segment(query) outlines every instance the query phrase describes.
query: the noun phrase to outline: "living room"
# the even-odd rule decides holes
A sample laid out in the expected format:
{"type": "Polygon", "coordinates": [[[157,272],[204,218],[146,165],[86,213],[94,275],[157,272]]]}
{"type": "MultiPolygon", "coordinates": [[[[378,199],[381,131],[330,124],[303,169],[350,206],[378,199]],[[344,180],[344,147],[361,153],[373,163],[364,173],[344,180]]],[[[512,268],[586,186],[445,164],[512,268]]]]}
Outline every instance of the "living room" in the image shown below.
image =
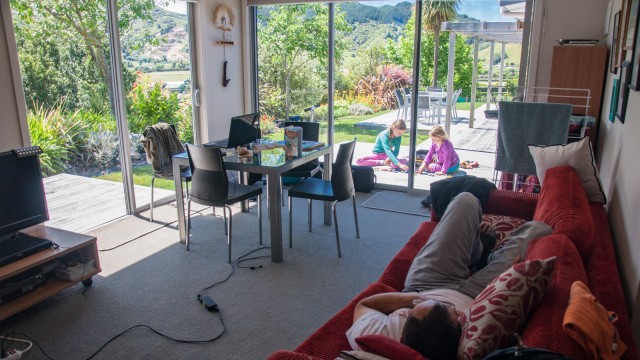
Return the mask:
{"type": "MultiPolygon", "coordinates": [[[[640,245],[637,235],[640,231],[637,221],[639,190],[635,183],[639,176],[635,156],[640,150],[635,136],[640,135],[640,125],[634,121],[640,114],[638,91],[630,91],[626,107],[626,120],[623,124],[618,120],[606,121],[611,104],[614,79],[619,78],[620,72],[613,74],[607,71],[600,124],[595,143],[595,156],[607,201],[606,209],[616,248],[619,269],[637,343],[639,343],[640,315],[640,256],[640,245]]],[[[532,24],[531,60],[529,80],[533,86],[543,87],[548,85],[553,47],[559,38],[597,39],[611,48],[614,15],[623,8],[623,0],[611,1],[611,12],[607,11],[608,2],[600,0],[566,0],[562,1],[537,1],[534,11],[540,15],[537,23],[532,24]],[[609,35],[603,35],[607,24],[609,35]]],[[[227,49],[226,58],[231,64],[229,77],[235,80],[225,87],[220,83],[222,66],[202,66],[201,81],[205,88],[200,116],[203,142],[219,138],[216,128],[230,116],[251,111],[249,71],[250,67],[247,21],[248,14],[245,1],[229,1],[238,17],[236,40],[241,44],[227,49]]],[[[29,144],[24,103],[19,84],[19,70],[13,49],[15,45],[10,28],[8,1],[2,0],[1,5],[3,23],[0,39],[0,79],[4,85],[0,93],[3,112],[2,123],[4,131],[0,135],[1,152],[29,144]]],[[[197,5],[196,21],[200,64],[218,64],[224,60],[218,48],[210,45],[217,33],[209,19],[216,5],[214,1],[200,1],[197,5]]],[[[285,261],[285,264],[271,264],[275,276],[296,272],[296,266],[317,266],[312,264],[285,261]]],[[[227,274],[222,261],[215,270],[185,267],[184,275],[200,270],[210,273],[227,274]]],[[[406,241],[418,225],[415,220],[402,223],[407,228],[399,237],[406,241]]],[[[151,350],[155,335],[144,335],[149,341],[149,351],[136,357],[159,356],[151,350]]],[[[308,309],[329,312],[321,317],[326,320],[337,308],[319,309],[307,303],[308,309]]],[[[293,347],[309,334],[295,334],[295,329],[286,329],[298,340],[291,342],[293,347]]],[[[254,238],[252,219],[247,222],[247,239],[254,238]]],[[[165,316],[162,309],[154,309],[149,318],[165,316]]],[[[296,288],[281,291],[289,296],[296,296],[296,288]]],[[[324,265],[340,267],[339,261],[348,260],[344,258],[324,265]]],[[[358,287],[343,298],[350,299],[362,287],[358,287]]],[[[171,208],[165,210],[167,218],[176,214],[171,208]]],[[[261,275],[260,281],[268,282],[271,276],[261,275]]],[[[66,297],[79,297],[79,293],[71,291],[66,297]]],[[[361,217],[362,225],[368,227],[367,217],[361,217]]],[[[256,321],[258,329],[261,318],[251,318],[246,321],[256,321]]],[[[345,238],[351,235],[351,228],[345,228],[345,238]]],[[[627,60],[632,60],[632,52],[627,50],[627,60]]],[[[134,258],[142,260],[133,255],[130,265],[135,268],[134,258]]],[[[123,228],[122,233],[132,232],[131,228],[123,228]]],[[[304,226],[295,232],[305,234],[304,226]]],[[[119,330],[113,329],[109,337],[116,334],[119,330]]],[[[364,251],[366,246],[351,249],[364,251]]],[[[243,291],[239,288],[237,296],[243,296],[243,291]]],[[[324,268],[321,273],[328,273],[330,268],[324,268]]],[[[197,306],[193,303],[176,306],[197,306]]],[[[366,281],[367,276],[362,275],[360,281],[366,281]]],[[[157,296],[150,290],[148,297],[157,296]]],[[[379,271],[368,278],[375,279],[379,271]]],[[[102,331],[98,328],[94,328],[96,334],[102,331]]],[[[64,334],[65,329],[55,329],[64,334]]],[[[275,342],[278,334],[272,334],[275,342]]],[[[379,229],[381,236],[386,233],[379,229]]],[[[323,322],[316,318],[318,325],[323,322]]],[[[203,324],[197,326],[207,329],[203,324]]],[[[188,322],[183,326],[188,329],[188,322]]]]}

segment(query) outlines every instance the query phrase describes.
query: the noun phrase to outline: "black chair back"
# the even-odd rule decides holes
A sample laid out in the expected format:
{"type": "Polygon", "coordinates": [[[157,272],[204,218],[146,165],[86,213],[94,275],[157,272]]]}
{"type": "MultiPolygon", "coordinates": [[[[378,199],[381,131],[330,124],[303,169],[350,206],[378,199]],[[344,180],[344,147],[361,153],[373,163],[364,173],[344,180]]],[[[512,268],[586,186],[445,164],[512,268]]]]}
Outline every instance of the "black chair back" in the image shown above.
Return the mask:
{"type": "Polygon", "coordinates": [[[229,183],[220,147],[204,147],[187,144],[187,149],[192,175],[192,181],[191,196],[196,202],[201,201],[213,203],[214,206],[224,206],[228,196],[228,191],[229,183]]]}
{"type": "Polygon", "coordinates": [[[356,141],[355,138],[353,141],[340,144],[340,145],[336,159],[332,167],[331,182],[332,187],[335,198],[339,201],[343,201],[352,197],[355,193],[355,192],[351,169],[351,163],[355,147],[356,141]]]}
{"type": "Polygon", "coordinates": [[[303,140],[312,141],[319,141],[320,125],[319,123],[312,122],[290,121],[285,121],[285,127],[290,126],[294,126],[301,127],[303,132],[303,140]]]}

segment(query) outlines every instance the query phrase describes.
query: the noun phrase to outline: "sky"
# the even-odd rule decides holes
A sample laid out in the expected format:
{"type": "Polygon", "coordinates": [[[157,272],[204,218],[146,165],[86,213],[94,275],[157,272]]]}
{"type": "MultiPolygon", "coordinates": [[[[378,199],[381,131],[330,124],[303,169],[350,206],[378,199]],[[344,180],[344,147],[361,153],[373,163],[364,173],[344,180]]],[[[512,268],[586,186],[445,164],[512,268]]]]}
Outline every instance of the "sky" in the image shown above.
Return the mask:
{"type": "MultiPolygon", "coordinates": [[[[498,1],[496,0],[461,0],[461,5],[459,11],[471,17],[485,21],[507,21],[514,22],[513,18],[502,17],[499,10],[498,1]]],[[[186,12],[186,3],[183,1],[178,1],[164,8],[174,12],[185,14],[186,12]]],[[[390,1],[373,1],[361,2],[369,5],[375,6],[394,5],[402,0],[394,0],[390,1]]]]}

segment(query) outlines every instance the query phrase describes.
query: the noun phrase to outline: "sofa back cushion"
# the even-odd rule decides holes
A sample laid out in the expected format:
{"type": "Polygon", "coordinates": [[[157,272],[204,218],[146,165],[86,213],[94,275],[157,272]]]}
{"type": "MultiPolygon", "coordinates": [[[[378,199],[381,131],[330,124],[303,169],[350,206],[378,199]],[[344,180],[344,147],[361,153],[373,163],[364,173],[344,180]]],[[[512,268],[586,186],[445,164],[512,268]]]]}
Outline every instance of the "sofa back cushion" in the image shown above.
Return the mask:
{"type": "Polygon", "coordinates": [[[521,334],[524,344],[530,347],[540,347],[561,353],[574,359],[585,359],[586,355],[580,345],[564,332],[562,326],[564,314],[570,298],[570,290],[574,281],[586,281],[587,277],[583,263],[574,243],[563,235],[552,234],[535,240],[530,244],[526,256],[527,260],[546,258],[550,256],[557,256],[554,275],[543,299],[529,319],[521,334]]]}
{"type": "Polygon", "coordinates": [[[547,170],[534,215],[534,220],[541,221],[552,227],[554,234],[563,234],[573,241],[584,262],[589,258],[593,240],[594,227],[589,204],[583,186],[575,171],[570,166],[561,166],[547,170]]]}

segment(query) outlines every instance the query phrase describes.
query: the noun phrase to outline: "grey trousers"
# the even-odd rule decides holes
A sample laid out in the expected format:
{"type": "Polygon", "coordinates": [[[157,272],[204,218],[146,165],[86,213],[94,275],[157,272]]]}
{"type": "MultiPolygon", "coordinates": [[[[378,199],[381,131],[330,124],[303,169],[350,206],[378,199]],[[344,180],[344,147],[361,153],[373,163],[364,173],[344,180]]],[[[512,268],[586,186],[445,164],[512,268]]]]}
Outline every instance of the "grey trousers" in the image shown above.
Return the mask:
{"type": "Polygon", "coordinates": [[[453,289],[474,299],[494,278],[524,258],[528,245],[532,240],[552,233],[552,229],[542,222],[530,221],[524,224],[512,233],[510,241],[504,246],[490,255],[486,267],[470,275],[469,266],[478,260],[482,252],[482,245],[480,241],[480,223],[482,219],[482,210],[479,200],[470,193],[461,193],[452,200],[428,241],[415,257],[409,270],[405,284],[404,292],[416,292],[435,289],[453,289]]]}

